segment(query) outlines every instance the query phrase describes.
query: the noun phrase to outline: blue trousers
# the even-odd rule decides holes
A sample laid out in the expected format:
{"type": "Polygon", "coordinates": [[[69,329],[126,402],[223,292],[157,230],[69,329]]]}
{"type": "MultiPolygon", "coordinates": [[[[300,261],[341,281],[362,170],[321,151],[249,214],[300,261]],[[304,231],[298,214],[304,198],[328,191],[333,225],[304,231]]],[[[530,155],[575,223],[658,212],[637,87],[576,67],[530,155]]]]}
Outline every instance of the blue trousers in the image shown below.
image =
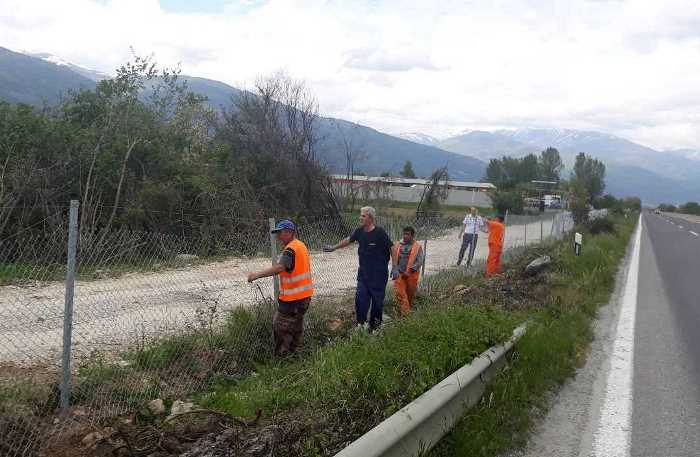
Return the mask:
{"type": "Polygon", "coordinates": [[[358,277],[355,301],[357,323],[364,324],[367,320],[367,315],[369,310],[369,321],[370,329],[375,329],[382,323],[383,307],[386,288],[386,280],[382,281],[374,281],[370,282],[358,277]]]}

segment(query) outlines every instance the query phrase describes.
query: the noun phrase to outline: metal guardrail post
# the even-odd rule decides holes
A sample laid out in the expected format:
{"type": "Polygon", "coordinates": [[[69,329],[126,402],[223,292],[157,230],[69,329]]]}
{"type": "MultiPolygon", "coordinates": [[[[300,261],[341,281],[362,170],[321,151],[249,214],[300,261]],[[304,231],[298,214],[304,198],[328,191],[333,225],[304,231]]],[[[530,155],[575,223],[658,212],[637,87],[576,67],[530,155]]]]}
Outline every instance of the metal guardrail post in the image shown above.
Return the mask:
{"type": "MultiPolygon", "coordinates": [[[[270,242],[271,264],[273,265],[277,263],[277,259],[278,255],[277,248],[276,236],[271,232],[275,227],[275,218],[269,218],[270,234],[270,242]]],[[[279,285],[278,275],[272,276],[273,290],[273,302],[277,302],[276,301],[279,295],[279,285]]]]}
{"type": "Polygon", "coordinates": [[[71,350],[73,315],[74,287],[75,278],[77,243],[79,202],[75,200],[70,201],[68,251],[65,287],[62,363],[62,380],[60,388],[60,408],[64,414],[70,405],[71,389],[71,350]]]}

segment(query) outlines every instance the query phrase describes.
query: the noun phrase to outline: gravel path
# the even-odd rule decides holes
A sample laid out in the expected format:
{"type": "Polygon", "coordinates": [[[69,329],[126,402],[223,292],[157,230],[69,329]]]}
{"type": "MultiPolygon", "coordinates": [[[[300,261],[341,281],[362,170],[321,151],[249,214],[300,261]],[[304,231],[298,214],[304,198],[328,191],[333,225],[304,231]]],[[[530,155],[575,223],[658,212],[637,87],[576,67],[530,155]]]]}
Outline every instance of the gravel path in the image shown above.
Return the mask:
{"type": "MultiPolygon", "coordinates": [[[[96,350],[118,349],[142,339],[180,331],[187,325],[196,325],[197,310],[216,303],[220,312],[247,305],[259,299],[259,290],[246,282],[246,273],[269,266],[270,260],[262,258],[232,258],[227,260],[200,265],[185,266],[181,269],[147,273],[129,273],[116,278],[76,282],[75,291],[73,336],[75,357],[85,356],[96,350]]],[[[0,286],[0,363],[59,363],[63,326],[64,282],[46,282],[29,286],[0,286]]],[[[357,263],[356,249],[351,247],[334,253],[311,252],[317,297],[345,294],[354,288],[357,263]]],[[[454,228],[441,238],[428,240],[426,274],[432,274],[454,264],[459,250],[458,229],[454,228]]],[[[506,248],[523,244],[526,231],[528,244],[540,241],[540,222],[530,224],[507,227],[506,248]]],[[[485,235],[481,235],[475,254],[476,260],[488,257],[485,235]]],[[[272,284],[270,279],[256,281],[267,295],[271,295],[272,284]]],[[[542,225],[542,233],[547,238],[551,229],[551,220],[545,220],[542,225]]]]}

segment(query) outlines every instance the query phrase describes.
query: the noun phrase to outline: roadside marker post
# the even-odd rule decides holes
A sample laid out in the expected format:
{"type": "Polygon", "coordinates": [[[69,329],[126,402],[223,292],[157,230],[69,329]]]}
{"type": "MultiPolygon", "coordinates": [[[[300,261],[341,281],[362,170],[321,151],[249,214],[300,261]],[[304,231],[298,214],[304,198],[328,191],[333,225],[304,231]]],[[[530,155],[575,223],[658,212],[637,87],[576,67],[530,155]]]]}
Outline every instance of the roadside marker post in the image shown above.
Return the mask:
{"type": "Polygon", "coordinates": [[[574,243],[574,252],[576,256],[579,256],[581,252],[582,244],[582,234],[577,232],[576,234],[575,232],[574,243]]]}

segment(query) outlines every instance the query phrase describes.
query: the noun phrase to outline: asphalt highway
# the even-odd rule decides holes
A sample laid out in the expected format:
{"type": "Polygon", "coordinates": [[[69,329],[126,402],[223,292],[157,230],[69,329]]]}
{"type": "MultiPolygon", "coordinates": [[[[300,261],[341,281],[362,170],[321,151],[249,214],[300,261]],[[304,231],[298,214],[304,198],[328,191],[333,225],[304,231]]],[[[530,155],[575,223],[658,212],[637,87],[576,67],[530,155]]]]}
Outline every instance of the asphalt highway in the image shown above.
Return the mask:
{"type": "Polygon", "coordinates": [[[624,266],[618,275],[616,289],[610,304],[602,308],[595,329],[595,338],[586,364],[552,401],[551,408],[537,428],[525,450],[514,455],[524,456],[589,457],[700,457],[700,224],[671,216],[645,213],[641,218],[642,229],[633,236],[624,266]]]}

